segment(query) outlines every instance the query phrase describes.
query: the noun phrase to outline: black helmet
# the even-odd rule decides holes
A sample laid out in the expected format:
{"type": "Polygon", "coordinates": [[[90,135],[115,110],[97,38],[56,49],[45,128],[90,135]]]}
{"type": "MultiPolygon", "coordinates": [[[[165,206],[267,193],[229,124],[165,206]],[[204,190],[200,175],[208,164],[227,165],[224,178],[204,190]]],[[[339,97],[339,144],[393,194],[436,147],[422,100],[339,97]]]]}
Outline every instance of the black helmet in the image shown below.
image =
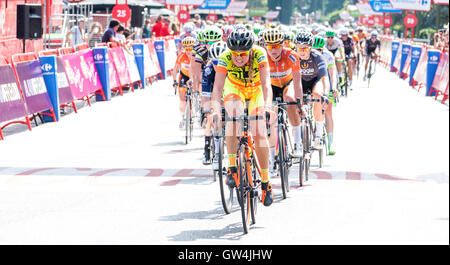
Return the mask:
{"type": "Polygon", "coordinates": [[[312,46],[314,42],[314,35],[311,33],[302,31],[297,34],[295,41],[296,44],[301,44],[308,45],[312,46]]]}
{"type": "Polygon", "coordinates": [[[254,43],[253,32],[250,31],[244,28],[238,28],[234,30],[233,30],[227,40],[227,45],[230,50],[237,51],[247,51],[251,49],[254,43]]]}

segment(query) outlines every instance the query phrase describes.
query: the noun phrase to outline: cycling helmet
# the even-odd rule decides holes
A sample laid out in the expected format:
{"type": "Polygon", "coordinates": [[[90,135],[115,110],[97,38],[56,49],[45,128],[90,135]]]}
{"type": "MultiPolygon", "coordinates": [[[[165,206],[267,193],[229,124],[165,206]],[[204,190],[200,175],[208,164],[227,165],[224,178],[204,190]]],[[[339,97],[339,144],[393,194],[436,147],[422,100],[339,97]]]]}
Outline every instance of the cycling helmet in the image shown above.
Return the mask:
{"type": "Polygon", "coordinates": [[[263,35],[264,43],[267,44],[279,44],[283,42],[284,40],[284,36],[279,30],[275,29],[270,29],[266,31],[265,31],[263,35]]]}
{"type": "Polygon", "coordinates": [[[194,29],[194,26],[190,23],[185,23],[183,26],[183,31],[187,33],[192,33],[194,29]]]}
{"type": "Polygon", "coordinates": [[[240,24],[235,25],[234,29],[238,29],[241,28],[246,29],[245,25],[240,23],[240,24]]]}
{"type": "Polygon", "coordinates": [[[213,60],[215,60],[219,59],[220,55],[227,49],[227,45],[226,42],[221,41],[214,43],[209,49],[209,58],[213,60]]]}
{"type": "Polygon", "coordinates": [[[325,45],[325,39],[321,37],[316,35],[314,39],[313,49],[323,49],[323,48],[325,45]]]}
{"type": "Polygon", "coordinates": [[[296,44],[301,44],[308,45],[312,46],[314,41],[314,36],[312,33],[303,31],[297,34],[295,41],[296,44]]]}
{"type": "Polygon", "coordinates": [[[257,35],[264,29],[259,25],[255,25],[253,29],[253,32],[257,35]]]}
{"type": "Polygon", "coordinates": [[[245,27],[247,30],[252,31],[253,29],[252,25],[248,24],[246,24],[245,27]]]}
{"type": "Polygon", "coordinates": [[[228,48],[233,51],[246,51],[251,49],[254,43],[253,33],[244,28],[238,28],[233,31],[228,38],[227,43],[228,48]]]}
{"type": "Polygon", "coordinates": [[[216,26],[207,26],[204,31],[204,33],[205,41],[212,42],[214,42],[221,41],[223,37],[223,33],[221,29],[216,26]]]}
{"type": "Polygon", "coordinates": [[[233,30],[234,29],[233,26],[228,25],[224,25],[226,26],[222,27],[223,35],[226,37],[228,37],[233,30]]]}
{"type": "Polygon", "coordinates": [[[339,33],[340,33],[341,37],[343,35],[349,35],[349,33],[348,29],[344,28],[342,29],[341,29],[339,33]]]}
{"type": "Polygon", "coordinates": [[[187,37],[183,39],[182,42],[183,48],[193,47],[194,46],[196,41],[195,40],[193,37],[187,37]]]}
{"type": "Polygon", "coordinates": [[[318,33],[317,36],[322,37],[320,38],[326,39],[327,38],[326,33],[326,31],[322,31],[318,33]]]}
{"type": "Polygon", "coordinates": [[[378,36],[378,32],[375,30],[371,32],[371,37],[373,38],[377,38],[378,36]]]}
{"type": "Polygon", "coordinates": [[[335,37],[336,34],[334,30],[330,30],[326,31],[326,37],[335,37]]]}
{"type": "Polygon", "coordinates": [[[197,40],[200,42],[204,42],[205,40],[205,32],[203,30],[199,30],[197,33],[197,40]]]}

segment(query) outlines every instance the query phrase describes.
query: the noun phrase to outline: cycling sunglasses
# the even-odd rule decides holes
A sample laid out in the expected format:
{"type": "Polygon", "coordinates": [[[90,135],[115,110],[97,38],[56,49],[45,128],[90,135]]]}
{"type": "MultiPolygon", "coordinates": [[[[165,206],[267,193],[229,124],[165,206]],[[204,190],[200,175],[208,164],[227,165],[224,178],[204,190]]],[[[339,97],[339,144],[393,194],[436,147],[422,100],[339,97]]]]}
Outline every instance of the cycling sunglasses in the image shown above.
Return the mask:
{"type": "Polygon", "coordinates": [[[298,47],[298,51],[301,52],[307,52],[311,50],[311,47],[298,47]]]}
{"type": "Polygon", "coordinates": [[[215,43],[217,42],[206,42],[206,44],[210,46],[214,44],[215,43]]]}
{"type": "Polygon", "coordinates": [[[275,44],[271,45],[266,45],[267,49],[270,50],[274,49],[278,49],[282,47],[282,44],[275,44]]]}
{"type": "Polygon", "coordinates": [[[185,48],[185,52],[186,51],[190,52],[193,51],[193,48],[185,48]]]}
{"type": "Polygon", "coordinates": [[[244,58],[249,55],[249,51],[241,52],[239,52],[231,51],[231,54],[236,57],[240,57],[244,58]]]}
{"type": "Polygon", "coordinates": [[[328,39],[333,39],[335,37],[333,36],[327,36],[328,39]]]}

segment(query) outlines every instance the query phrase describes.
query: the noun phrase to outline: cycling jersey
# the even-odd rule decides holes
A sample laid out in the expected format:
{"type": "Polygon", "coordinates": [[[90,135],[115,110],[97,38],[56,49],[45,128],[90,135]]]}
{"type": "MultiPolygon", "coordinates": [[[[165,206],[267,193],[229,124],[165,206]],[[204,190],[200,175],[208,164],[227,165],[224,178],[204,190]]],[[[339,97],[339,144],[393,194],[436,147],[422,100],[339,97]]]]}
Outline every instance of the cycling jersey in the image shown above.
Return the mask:
{"type": "Polygon", "coordinates": [[[260,77],[260,70],[268,66],[267,55],[264,49],[255,45],[250,51],[250,58],[248,63],[243,67],[238,67],[234,65],[230,49],[222,54],[219,59],[217,68],[217,72],[227,75],[224,86],[223,94],[224,102],[233,99],[239,99],[244,103],[249,100],[249,112],[252,116],[263,110],[265,104],[260,77]],[[250,77],[250,70],[253,72],[252,77],[250,77]]]}
{"type": "Polygon", "coordinates": [[[353,51],[354,43],[352,39],[348,37],[346,41],[342,40],[342,41],[344,48],[345,54],[350,57],[353,57],[353,51]]]}
{"type": "Polygon", "coordinates": [[[281,59],[277,62],[273,62],[272,60],[269,60],[270,74],[271,80],[271,84],[278,87],[283,88],[291,81],[293,77],[292,72],[300,70],[299,59],[297,54],[288,48],[284,48],[281,55],[281,59]]]}
{"type": "Polygon", "coordinates": [[[367,40],[366,41],[366,46],[365,44],[366,50],[366,55],[368,55],[374,52],[377,48],[381,46],[381,42],[378,39],[374,42],[373,42],[369,39],[367,40]]]}
{"type": "Polygon", "coordinates": [[[199,63],[202,64],[202,69],[206,64],[206,63],[208,60],[208,50],[206,46],[198,44],[196,44],[193,49],[194,49],[195,54],[194,59],[194,61],[199,63]]]}
{"type": "Polygon", "coordinates": [[[177,65],[178,63],[181,67],[181,71],[184,75],[189,76],[190,74],[190,66],[191,60],[189,55],[184,51],[182,51],[178,56],[176,62],[177,65]]]}
{"type": "Polygon", "coordinates": [[[270,74],[272,87],[273,97],[274,101],[277,98],[283,98],[284,93],[287,88],[293,80],[293,71],[300,71],[299,59],[297,54],[289,48],[283,48],[279,62],[274,62],[269,59],[270,74]]]}
{"type": "Polygon", "coordinates": [[[214,65],[211,63],[204,68],[204,70],[202,76],[202,93],[203,97],[211,97],[212,92],[214,84],[216,72],[214,69],[214,65]]]}
{"type": "Polygon", "coordinates": [[[322,55],[327,67],[327,69],[329,69],[335,66],[335,59],[333,55],[330,51],[324,49],[322,55]]]}
{"type": "Polygon", "coordinates": [[[333,40],[333,43],[330,45],[327,40],[326,42],[326,46],[325,46],[328,50],[334,54],[335,54],[338,49],[343,47],[343,44],[341,40],[335,37],[333,40]]]}
{"type": "Polygon", "coordinates": [[[315,86],[323,77],[327,76],[327,67],[322,55],[319,54],[312,50],[309,60],[304,60],[300,59],[300,65],[302,76],[302,80],[303,90],[304,94],[311,94],[315,86]]]}

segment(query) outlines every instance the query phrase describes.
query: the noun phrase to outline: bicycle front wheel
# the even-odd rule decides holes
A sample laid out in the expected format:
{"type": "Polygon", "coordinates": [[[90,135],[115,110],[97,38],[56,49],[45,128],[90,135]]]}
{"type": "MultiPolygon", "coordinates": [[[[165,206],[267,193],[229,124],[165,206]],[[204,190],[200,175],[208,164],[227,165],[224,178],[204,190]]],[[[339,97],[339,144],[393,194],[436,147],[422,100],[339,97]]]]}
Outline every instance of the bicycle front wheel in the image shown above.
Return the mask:
{"type": "Polygon", "coordinates": [[[231,212],[233,201],[233,192],[234,188],[230,188],[226,183],[226,176],[227,172],[225,167],[224,158],[224,138],[222,137],[221,136],[220,141],[219,149],[218,156],[219,156],[218,161],[218,170],[214,172],[214,173],[218,175],[220,187],[220,192],[223,208],[226,214],[230,214],[231,212]]]}
{"type": "Polygon", "coordinates": [[[286,147],[286,142],[284,137],[284,133],[281,129],[278,133],[278,167],[279,173],[281,180],[283,199],[287,199],[288,186],[287,188],[288,182],[286,158],[286,151],[285,153],[286,147]]]}
{"type": "Polygon", "coordinates": [[[191,119],[191,104],[189,98],[188,98],[186,102],[185,117],[185,144],[188,144],[190,140],[191,119]]]}
{"type": "Polygon", "coordinates": [[[251,210],[251,193],[249,187],[249,177],[247,173],[247,162],[245,146],[241,145],[238,152],[238,169],[240,182],[238,188],[239,192],[242,220],[244,232],[246,235],[249,231],[251,210]]]}

